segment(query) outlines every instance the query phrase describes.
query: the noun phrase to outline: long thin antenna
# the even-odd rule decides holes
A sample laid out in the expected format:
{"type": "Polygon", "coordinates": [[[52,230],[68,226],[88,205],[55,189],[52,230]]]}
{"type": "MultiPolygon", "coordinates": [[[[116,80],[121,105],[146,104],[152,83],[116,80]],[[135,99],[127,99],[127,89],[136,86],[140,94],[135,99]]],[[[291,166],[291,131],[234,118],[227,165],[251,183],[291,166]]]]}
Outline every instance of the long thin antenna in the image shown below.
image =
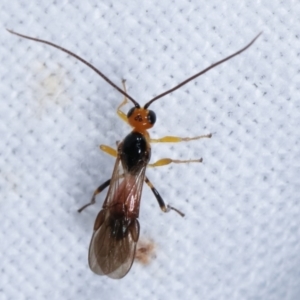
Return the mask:
{"type": "Polygon", "coordinates": [[[124,91],[115,84],[106,76],[92,65],[88,62],[82,58],[68,50],[64,48],[47,41],[31,37],[17,33],[11,30],[7,29],[7,31],[15,35],[31,40],[49,45],[62,51],[76,58],[96,72],[99,75],[107,82],[113,87],[126,97],[132,101],[136,108],[140,108],[140,106],[136,100],[135,100],[124,91]]]}
{"type": "Polygon", "coordinates": [[[213,64],[207,68],[196,74],[187,79],[174,87],[155,97],[145,104],[144,107],[146,109],[155,101],[164,96],[178,89],[184,85],[191,81],[215,67],[234,57],[238,55],[250,47],[262,33],[261,31],[248,45],[231,55],[213,64]]]}

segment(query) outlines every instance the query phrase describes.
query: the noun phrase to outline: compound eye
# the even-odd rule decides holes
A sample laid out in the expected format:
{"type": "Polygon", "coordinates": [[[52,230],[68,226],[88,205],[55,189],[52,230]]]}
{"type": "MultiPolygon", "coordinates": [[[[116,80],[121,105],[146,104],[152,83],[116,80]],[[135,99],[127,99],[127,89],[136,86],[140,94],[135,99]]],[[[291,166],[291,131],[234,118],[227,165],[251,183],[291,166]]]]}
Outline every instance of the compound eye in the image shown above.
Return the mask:
{"type": "Polygon", "coordinates": [[[133,113],[135,109],[135,107],[133,107],[128,111],[127,116],[128,120],[133,113]]]}
{"type": "Polygon", "coordinates": [[[149,124],[153,124],[152,125],[156,122],[156,113],[155,115],[154,111],[150,110],[149,109],[147,117],[149,124]]]}

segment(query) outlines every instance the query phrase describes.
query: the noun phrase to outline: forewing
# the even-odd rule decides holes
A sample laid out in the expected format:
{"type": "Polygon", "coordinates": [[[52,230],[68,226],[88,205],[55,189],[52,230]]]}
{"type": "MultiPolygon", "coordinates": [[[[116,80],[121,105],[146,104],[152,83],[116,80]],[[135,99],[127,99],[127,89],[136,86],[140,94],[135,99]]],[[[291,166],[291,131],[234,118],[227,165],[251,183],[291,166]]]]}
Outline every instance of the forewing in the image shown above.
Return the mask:
{"type": "Polygon", "coordinates": [[[111,228],[108,223],[110,222],[110,216],[107,216],[104,222],[97,231],[94,232],[91,242],[89,252],[89,265],[92,271],[100,275],[106,275],[112,278],[116,279],[124,277],[127,274],[131,267],[134,259],[139,232],[139,225],[138,220],[134,220],[130,226],[127,235],[120,239],[116,239],[112,234],[111,228]]]}
{"type": "Polygon", "coordinates": [[[121,162],[119,158],[117,158],[114,169],[111,179],[110,186],[105,200],[102,208],[109,208],[117,203],[122,204],[126,203],[128,205],[139,205],[141,197],[142,191],[143,186],[145,178],[145,174],[147,163],[143,163],[139,164],[134,172],[134,175],[127,172],[123,168],[121,162]],[[130,203],[134,201],[136,203],[130,203]]]}
{"type": "Polygon", "coordinates": [[[95,222],[94,231],[90,245],[89,252],[89,265],[92,271],[100,275],[106,275],[115,279],[124,277],[131,268],[135,256],[136,246],[139,235],[139,223],[137,219],[139,210],[140,201],[145,175],[146,165],[139,166],[138,171],[134,175],[124,172],[119,159],[117,159],[114,169],[109,190],[102,209],[99,214],[95,222]],[[136,210],[136,214],[134,218],[126,209],[136,210]]]}

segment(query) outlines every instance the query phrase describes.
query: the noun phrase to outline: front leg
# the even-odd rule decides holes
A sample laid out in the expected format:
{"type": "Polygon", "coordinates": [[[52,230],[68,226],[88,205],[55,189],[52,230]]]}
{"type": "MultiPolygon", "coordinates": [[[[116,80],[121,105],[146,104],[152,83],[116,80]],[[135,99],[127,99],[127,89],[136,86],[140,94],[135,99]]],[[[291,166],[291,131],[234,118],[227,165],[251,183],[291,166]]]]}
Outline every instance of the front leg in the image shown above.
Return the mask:
{"type": "MultiPolygon", "coordinates": [[[[127,114],[126,114],[121,110],[121,106],[122,107],[128,103],[129,102],[127,98],[126,97],[125,95],[124,98],[120,105],[118,106],[117,111],[118,116],[125,122],[128,124],[128,121],[127,114]]],[[[125,93],[127,93],[125,82],[127,81],[123,79],[122,82],[123,88],[125,93]]]]}
{"type": "MultiPolygon", "coordinates": [[[[189,137],[166,136],[162,138],[156,139],[150,139],[150,142],[155,143],[166,143],[164,142],[171,143],[182,142],[187,141],[196,140],[204,138],[211,138],[213,134],[206,134],[208,135],[203,135],[189,138],[189,137]]],[[[202,158],[198,159],[182,160],[177,160],[168,158],[164,158],[159,160],[154,163],[148,164],[148,167],[153,167],[164,166],[173,163],[179,164],[180,163],[192,163],[196,162],[200,163],[203,161],[202,158]]]]}

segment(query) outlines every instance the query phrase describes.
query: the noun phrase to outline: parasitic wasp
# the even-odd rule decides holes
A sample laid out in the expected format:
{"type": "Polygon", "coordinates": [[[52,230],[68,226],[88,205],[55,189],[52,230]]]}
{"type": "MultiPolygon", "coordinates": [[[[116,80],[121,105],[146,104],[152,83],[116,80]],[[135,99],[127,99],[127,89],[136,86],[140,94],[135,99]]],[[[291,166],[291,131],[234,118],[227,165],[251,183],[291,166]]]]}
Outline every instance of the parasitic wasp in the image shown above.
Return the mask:
{"type": "Polygon", "coordinates": [[[151,154],[150,142],[177,142],[195,140],[203,138],[210,138],[211,134],[188,138],[183,138],[172,136],[168,136],[158,139],[151,139],[148,130],[154,126],[156,119],[155,113],[148,109],[153,102],[174,91],[213,68],[238,55],[250,47],[262,33],[259,34],[245,47],[199,72],[172,88],[158,95],[146,103],[143,107],[127,93],[124,79],[122,89],[115,84],[99,70],[82,58],[66,49],[47,41],[27,36],[8,30],[11,33],[23,38],[46,44],[56,48],[76,58],[93,70],[107,82],[124,96],[123,102],[118,106],[117,111],[118,116],[131,126],[132,130],[121,142],[117,143],[117,149],[104,145],[100,146],[101,150],[115,157],[116,160],[111,178],[99,186],[95,191],[90,202],[78,210],[80,212],[90,205],[94,204],[97,195],[109,186],[109,189],[102,207],[94,223],[94,230],[90,244],[88,262],[92,271],[100,275],[105,275],[116,279],[124,277],[129,271],[135,258],[136,246],[139,238],[140,226],[138,221],[141,195],[144,182],[149,186],[158,202],[163,213],[174,209],[179,215],[184,216],[182,212],[171,206],[165,204],[162,198],[145,174],[146,167],[154,167],[167,165],[173,163],[202,162],[202,158],[193,160],[175,160],[167,158],[159,160],[149,165],[151,154]],[[121,109],[129,100],[134,104],[126,115],[121,109]]]}

